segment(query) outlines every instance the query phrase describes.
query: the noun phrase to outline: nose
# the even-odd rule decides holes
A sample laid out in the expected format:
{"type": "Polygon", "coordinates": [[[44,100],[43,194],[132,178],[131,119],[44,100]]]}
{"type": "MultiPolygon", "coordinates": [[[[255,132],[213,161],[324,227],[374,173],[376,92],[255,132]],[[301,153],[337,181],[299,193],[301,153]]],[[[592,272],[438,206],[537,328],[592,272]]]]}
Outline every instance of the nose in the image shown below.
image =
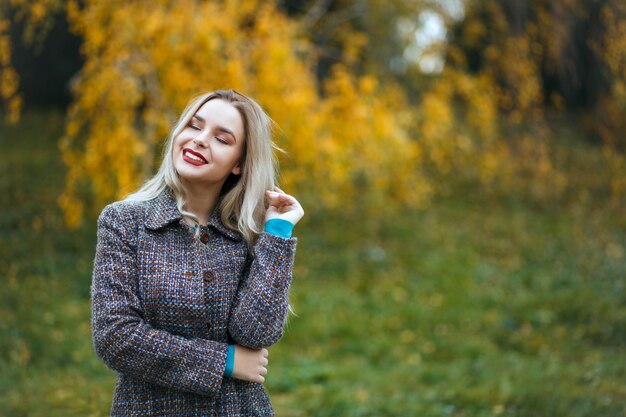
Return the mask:
{"type": "Polygon", "coordinates": [[[201,148],[206,148],[208,145],[208,135],[203,133],[198,134],[192,141],[194,144],[201,148]]]}

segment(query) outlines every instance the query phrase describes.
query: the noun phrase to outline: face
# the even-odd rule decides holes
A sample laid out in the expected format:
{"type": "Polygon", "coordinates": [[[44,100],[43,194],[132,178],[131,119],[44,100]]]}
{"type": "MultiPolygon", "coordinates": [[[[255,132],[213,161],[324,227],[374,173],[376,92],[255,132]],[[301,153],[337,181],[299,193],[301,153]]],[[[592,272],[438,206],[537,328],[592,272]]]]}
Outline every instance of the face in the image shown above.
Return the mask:
{"type": "Polygon", "coordinates": [[[173,149],[174,166],[182,181],[190,185],[196,186],[221,187],[230,174],[241,175],[240,161],[243,154],[244,144],[244,132],[243,121],[239,112],[232,104],[220,99],[212,99],[201,106],[185,127],[174,140],[173,149]]]}

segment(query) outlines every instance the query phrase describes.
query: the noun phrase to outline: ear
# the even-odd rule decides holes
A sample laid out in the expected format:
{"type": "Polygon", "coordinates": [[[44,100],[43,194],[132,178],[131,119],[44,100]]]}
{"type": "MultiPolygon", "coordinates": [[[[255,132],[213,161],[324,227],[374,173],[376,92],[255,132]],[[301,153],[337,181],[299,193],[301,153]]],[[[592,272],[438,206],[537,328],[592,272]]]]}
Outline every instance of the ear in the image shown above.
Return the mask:
{"type": "Polygon", "coordinates": [[[232,169],[231,173],[235,175],[240,175],[241,173],[241,168],[239,163],[237,163],[237,165],[232,169]]]}

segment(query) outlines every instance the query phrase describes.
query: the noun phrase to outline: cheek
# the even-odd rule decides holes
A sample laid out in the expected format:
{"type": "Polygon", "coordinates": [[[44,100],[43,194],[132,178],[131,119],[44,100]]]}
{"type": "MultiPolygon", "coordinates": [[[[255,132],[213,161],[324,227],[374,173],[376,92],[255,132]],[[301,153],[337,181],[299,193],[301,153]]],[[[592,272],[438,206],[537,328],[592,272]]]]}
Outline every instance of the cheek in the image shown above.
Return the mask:
{"type": "Polygon", "coordinates": [[[175,165],[177,165],[181,162],[182,156],[182,150],[184,146],[184,141],[182,141],[177,138],[178,139],[175,139],[172,145],[171,155],[172,161],[175,165]]]}
{"type": "Polygon", "coordinates": [[[172,148],[171,157],[173,162],[175,163],[177,160],[180,153],[180,147],[175,143],[174,143],[172,148]]]}
{"type": "Polygon", "coordinates": [[[176,154],[182,150],[183,146],[187,141],[188,143],[188,139],[184,139],[186,138],[180,134],[177,138],[175,138],[173,143],[172,150],[173,155],[176,156],[176,154]]]}
{"type": "Polygon", "coordinates": [[[181,132],[174,140],[173,143],[174,147],[180,146],[184,141],[185,141],[184,136],[181,132]]]}

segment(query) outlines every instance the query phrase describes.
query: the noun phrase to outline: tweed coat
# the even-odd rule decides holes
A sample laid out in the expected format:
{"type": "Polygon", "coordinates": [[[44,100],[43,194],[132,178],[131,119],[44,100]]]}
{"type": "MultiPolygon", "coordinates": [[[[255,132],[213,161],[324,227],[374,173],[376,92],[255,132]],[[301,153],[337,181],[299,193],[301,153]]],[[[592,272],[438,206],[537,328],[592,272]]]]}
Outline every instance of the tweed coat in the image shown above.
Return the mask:
{"type": "Polygon", "coordinates": [[[95,351],[108,366],[118,373],[111,412],[112,416],[266,416],[275,414],[262,385],[224,376],[228,342],[253,348],[267,347],[281,339],[288,306],[288,295],[296,243],[296,238],[286,239],[263,232],[250,252],[241,234],[225,227],[220,220],[220,212],[216,209],[203,231],[209,239],[206,245],[197,240],[183,222],[171,190],[166,190],[154,200],[143,202],[120,201],[105,207],[98,220],[98,240],[94,264],[92,288],[92,334],[95,351]]]}

